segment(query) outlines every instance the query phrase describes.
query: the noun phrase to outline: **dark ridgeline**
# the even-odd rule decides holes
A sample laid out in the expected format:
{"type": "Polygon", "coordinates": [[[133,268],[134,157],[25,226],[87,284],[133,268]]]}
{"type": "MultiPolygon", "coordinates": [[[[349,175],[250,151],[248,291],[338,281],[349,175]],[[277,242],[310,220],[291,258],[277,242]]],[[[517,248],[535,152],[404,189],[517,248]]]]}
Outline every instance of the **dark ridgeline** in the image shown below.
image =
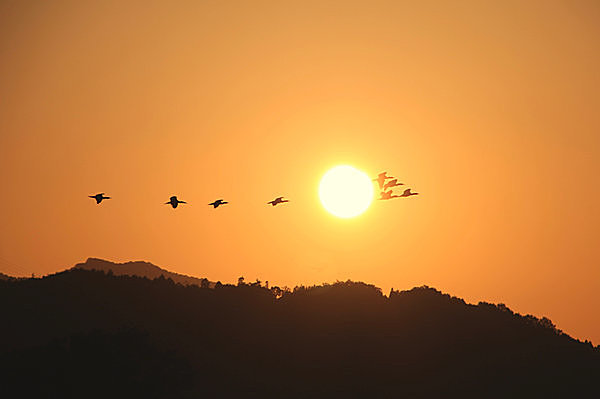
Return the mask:
{"type": "Polygon", "coordinates": [[[76,268],[40,279],[0,281],[0,310],[3,322],[0,334],[0,386],[4,397],[44,398],[49,397],[105,398],[126,397],[153,398],[247,397],[336,398],[356,397],[457,398],[493,398],[586,397],[587,392],[596,392],[600,374],[600,350],[589,343],[582,343],[558,331],[549,320],[515,314],[503,305],[486,304],[471,305],[427,287],[392,293],[387,298],[373,285],[349,282],[290,290],[273,287],[268,289],[259,282],[248,284],[241,278],[238,286],[217,284],[214,289],[181,285],[163,277],[152,280],[76,268]]]}
{"type": "Polygon", "coordinates": [[[175,283],[179,283],[185,285],[198,285],[204,287],[214,287],[215,283],[203,278],[202,279],[172,272],[161,268],[151,263],[140,261],[120,263],[116,263],[101,259],[95,258],[89,258],[83,263],[76,264],[74,268],[79,269],[92,270],[96,270],[117,275],[144,277],[151,279],[157,278],[161,276],[172,279],[175,283]]]}

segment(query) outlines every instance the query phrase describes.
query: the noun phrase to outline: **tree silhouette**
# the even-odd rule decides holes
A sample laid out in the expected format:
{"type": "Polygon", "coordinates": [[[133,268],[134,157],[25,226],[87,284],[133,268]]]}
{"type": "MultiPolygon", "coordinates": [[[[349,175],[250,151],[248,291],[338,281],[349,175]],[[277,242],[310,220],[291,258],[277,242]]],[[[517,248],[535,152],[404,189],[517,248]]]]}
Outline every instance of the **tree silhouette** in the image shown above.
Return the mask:
{"type": "Polygon", "coordinates": [[[491,398],[570,397],[590,397],[600,377],[600,348],[574,339],[557,329],[549,319],[517,314],[502,304],[472,304],[425,286],[405,291],[391,290],[388,298],[374,285],[349,281],[290,289],[244,284],[242,279],[237,285],[216,283],[214,290],[201,285],[183,285],[163,276],[153,279],[105,274],[101,272],[75,269],[39,279],[0,280],[0,309],[3,323],[0,333],[0,383],[4,397],[81,397],[83,391],[86,397],[246,397],[250,396],[331,397],[491,398]]]}

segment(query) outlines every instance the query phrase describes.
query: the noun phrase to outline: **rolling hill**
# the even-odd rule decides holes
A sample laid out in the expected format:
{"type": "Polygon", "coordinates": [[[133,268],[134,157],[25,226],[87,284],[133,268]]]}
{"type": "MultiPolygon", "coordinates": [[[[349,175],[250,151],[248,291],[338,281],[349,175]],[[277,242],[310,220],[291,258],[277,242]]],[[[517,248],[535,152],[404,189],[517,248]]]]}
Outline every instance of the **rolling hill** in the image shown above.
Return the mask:
{"type": "Polygon", "coordinates": [[[161,276],[167,279],[172,279],[175,283],[179,283],[185,285],[201,285],[208,283],[209,287],[214,287],[215,283],[207,280],[193,277],[172,272],[161,268],[151,263],[142,261],[137,261],[122,263],[116,263],[101,259],[95,258],[88,258],[86,262],[77,264],[73,267],[76,269],[93,270],[102,271],[106,273],[112,272],[114,275],[121,276],[121,275],[143,277],[151,279],[159,278],[161,276]]]}
{"type": "Polygon", "coordinates": [[[349,281],[284,291],[276,287],[264,288],[257,284],[217,285],[213,289],[181,285],[163,277],[152,280],[140,277],[121,276],[79,267],[39,279],[0,281],[0,312],[4,326],[0,330],[0,385],[8,397],[138,397],[161,398],[232,397],[346,398],[350,397],[481,398],[591,397],[600,379],[600,349],[587,342],[581,342],[559,331],[549,319],[515,313],[505,306],[486,303],[471,304],[428,287],[392,292],[386,297],[373,285],[349,281]]]}

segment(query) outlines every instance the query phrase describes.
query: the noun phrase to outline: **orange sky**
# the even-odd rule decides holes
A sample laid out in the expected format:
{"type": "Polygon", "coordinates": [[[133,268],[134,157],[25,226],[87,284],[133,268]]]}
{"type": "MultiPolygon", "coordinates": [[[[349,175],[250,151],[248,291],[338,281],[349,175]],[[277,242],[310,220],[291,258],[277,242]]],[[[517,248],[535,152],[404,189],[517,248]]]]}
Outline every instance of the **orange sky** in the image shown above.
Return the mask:
{"type": "Polygon", "coordinates": [[[81,2],[75,1],[1,1],[0,9],[0,271],[14,275],[44,274],[62,270],[91,256],[117,261],[146,260],[177,272],[233,283],[240,276],[288,286],[352,279],[400,289],[426,284],[472,301],[503,302],[517,312],[548,316],[565,332],[600,344],[600,250],[598,229],[600,225],[600,7],[595,1],[460,1],[456,2],[344,1],[81,2]],[[373,175],[385,169],[422,194],[418,197],[375,203],[364,215],[352,220],[337,219],[324,211],[317,198],[318,181],[329,166],[348,163],[373,175]],[[190,203],[175,210],[163,204],[173,193],[190,203]],[[87,195],[102,191],[115,198],[98,206],[87,195]],[[282,194],[294,202],[273,208],[264,203],[282,194]],[[222,196],[232,204],[215,210],[205,204],[222,196]]]}

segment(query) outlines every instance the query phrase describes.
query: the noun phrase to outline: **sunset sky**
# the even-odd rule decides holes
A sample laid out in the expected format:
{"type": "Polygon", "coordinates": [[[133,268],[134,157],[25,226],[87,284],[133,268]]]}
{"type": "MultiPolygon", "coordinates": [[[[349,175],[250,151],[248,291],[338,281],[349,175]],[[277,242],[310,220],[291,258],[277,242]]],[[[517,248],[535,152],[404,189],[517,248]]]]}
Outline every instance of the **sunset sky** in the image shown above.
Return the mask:
{"type": "Polygon", "coordinates": [[[146,260],[175,272],[233,283],[240,276],[290,286],[350,279],[373,283],[387,291],[426,284],[470,301],[502,302],[517,312],[549,317],[568,334],[600,343],[600,3],[592,1],[162,1],[4,1],[0,6],[0,272],[16,276],[41,275],[63,270],[92,256],[115,261],[146,260]],[[329,168],[348,163],[372,176],[387,170],[421,195],[373,203],[365,213],[353,219],[339,219],[325,211],[318,198],[319,180],[329,168]],[[172,194],[189,203],[174,209],[164,204],[172,194]],[[86,196],[100,192],[114,198],[98,205],[86,196]],[[273,208],[265,203],[282,194],[292,201],[273,208]],[[219,197],[231,203],[216,210],[206,205],[219,197]]]}

